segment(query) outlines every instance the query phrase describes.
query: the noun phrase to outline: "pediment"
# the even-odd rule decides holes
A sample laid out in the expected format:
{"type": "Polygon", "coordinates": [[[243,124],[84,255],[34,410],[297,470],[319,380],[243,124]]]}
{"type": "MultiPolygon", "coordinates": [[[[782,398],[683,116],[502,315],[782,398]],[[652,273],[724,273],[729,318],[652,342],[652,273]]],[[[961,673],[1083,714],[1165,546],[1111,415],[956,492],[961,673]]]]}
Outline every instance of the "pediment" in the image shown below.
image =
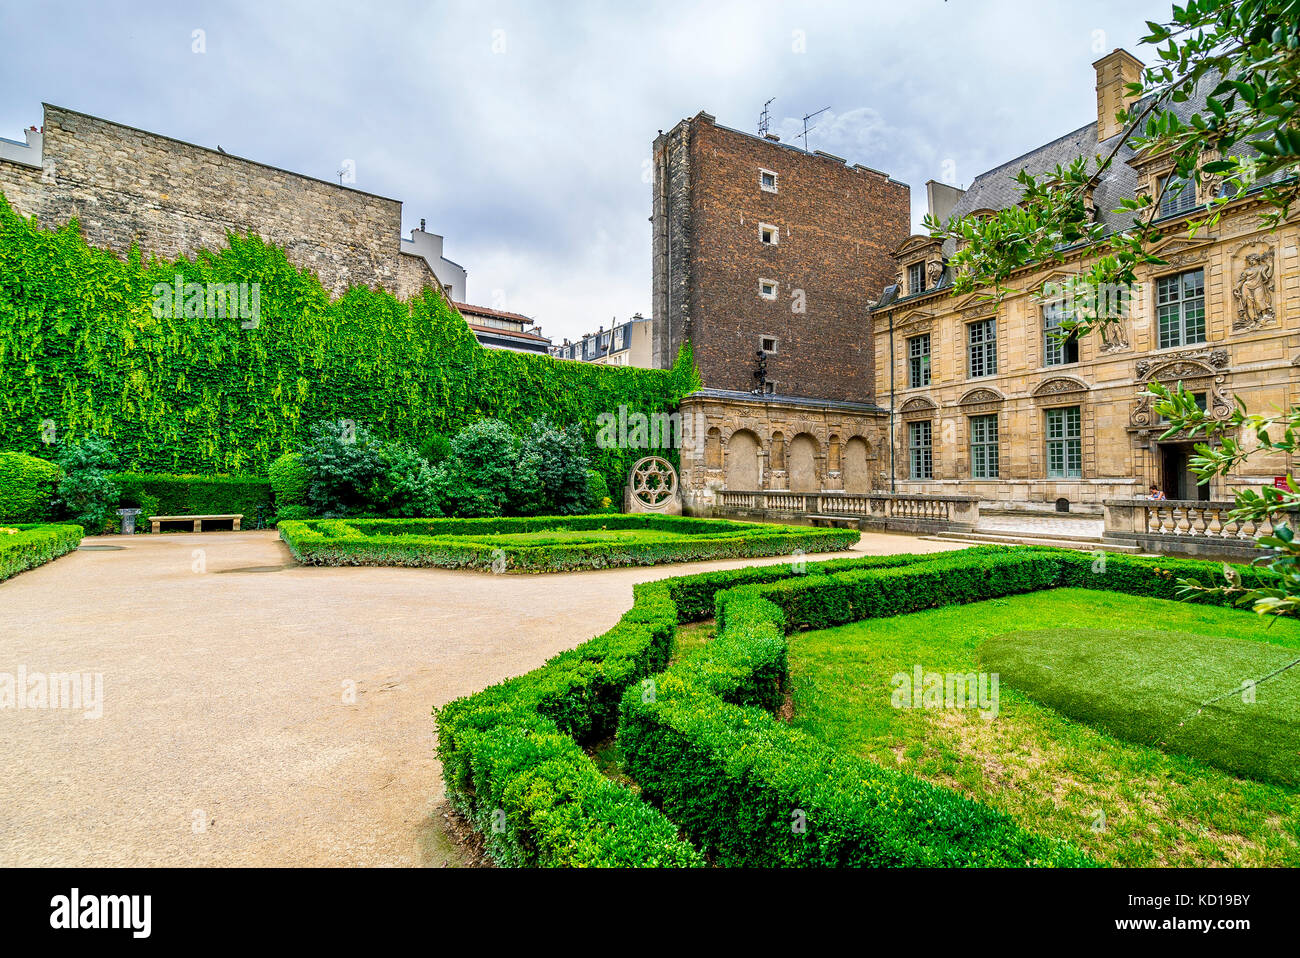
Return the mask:
{"type": "Polygon", "coordinates": [[[1082,381],[1071,377],[1053,377],[1041,383],[1033,390],[1032,395],[1036,398],[1050,397],[1087,392],[1090,387],[1082,381]]]}

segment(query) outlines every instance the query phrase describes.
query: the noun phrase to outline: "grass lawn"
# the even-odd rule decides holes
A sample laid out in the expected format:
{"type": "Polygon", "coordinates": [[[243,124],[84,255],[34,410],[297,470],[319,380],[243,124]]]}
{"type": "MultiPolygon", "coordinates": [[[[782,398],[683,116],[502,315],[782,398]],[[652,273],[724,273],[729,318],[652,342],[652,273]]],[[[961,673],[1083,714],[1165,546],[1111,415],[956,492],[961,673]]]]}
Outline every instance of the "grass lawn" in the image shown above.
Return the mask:
{"type": "MultiPolygon", "coordinates": [[[[1079,675],[1098,674],[1099,664],[1062,651],[1060,640],[1044,640],[1044,630],[1105,630],[1094,637],[1099,655],[1115,649],[1115,627],[1145,622],[1164,631],[1177,631],[1186,664],[1205,662],[1239,684],[1241,666],[1257,667],[1278,658],[1278,647],[1300,650],[1300,621],[1267,622],[1251,613],[1087,590],[1057,589],[790,636],[790,662],[794,704],[793,725],[842,749],[903,769],[1005,811],[1040,833],[1061,836],[1106,863],[1118,865],[1300,865],[1300,792],[1293,786],[1241,778],[1199,760],[1119,738],[1087,722],[1071,719],[1013,686],[1009,676],[1001,681],[998,717],[989,722],[972,709],[895,709],[891,677],[919,665],[927,672],[997,671],[980,657],[987,640],[990,660],[1002,656],[1019,680],[1047,696],[1051,682],[1029,678],[1032,661],[1043,675],[1056,664],[1047,653],[1010,660],[1008,633],[1026,632],[1029,645],[1048,647],[1079,675]],[[1230,638],[1259,644],[1259,659],[1252,657],[1230,638]],[[1196,635],[1210,639],[1194,653],[1196,635]]],[[[1133,687],[1141,687],[1142,671],[1120,661],[1106,667],[1133,687]]],[[[1124,715],[1123,691],[1098,695],[1113,715],[1124,715]]],[[[1183,701],[1171,694],[1164,707],[1181,710],[1183,701]]],[[[1267,683],[1257,691],[1258,703],[1266,703],[1267,683]]],[[[1199,683],[1185,692],[1199,703],[1199,683]]],[[[1205,687],[1220,690],[1213,675],[1205,687]]]]}
{"type": "Polygon", "coordinates": [[[1300,652],[1266,642],[1144,629],[1085,629],[1069,628],[1015,633],[987,641],[978,654],[986,670],[1000,674],[1001,681],[1069,717],[1083,721],[1123,739],[1194,757],[1220,768],[1254,778],[1300,787],[1300,667],[1278,672],[1300,657],[1300,652]],[[1246,693],[1222,694],[1277,671],[1275,676],[1246,693]]]}

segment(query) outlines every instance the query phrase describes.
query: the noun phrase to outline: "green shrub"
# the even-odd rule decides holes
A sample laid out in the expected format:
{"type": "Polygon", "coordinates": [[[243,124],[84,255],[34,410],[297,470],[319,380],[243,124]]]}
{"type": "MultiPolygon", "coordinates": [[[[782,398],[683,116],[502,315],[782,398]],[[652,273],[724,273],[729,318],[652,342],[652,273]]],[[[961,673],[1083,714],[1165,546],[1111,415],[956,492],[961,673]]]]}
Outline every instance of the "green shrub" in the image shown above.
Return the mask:
{"type": "Polygon", "coordinates": [[[501,515],[514,487],[519,445],[517,438],[504,422],[494,419],[483,419],[458,433],[452,441],[449,456],[435,470],[434,484],[445,514],[463,517],[492,517],[501,515]]]}
{"type": "Polygon", "coordinates": [[[421,456],[433,467],[440,465],[451,453],[451,442],[448,437],[440,433],[433,433],[419,442],[417,449],[421,456]]]}
{"type": "Polygon", "coordinates": [[[0,581],[26,570],[43,564],[76,549],[82,539],[83,531],[80,526],[68,524],[19,524],[11,526],[0,525],[0,581]]]}
{"type": "Polygon", "coordinates": [[[83,527],[88,534],[100,534],[111,531],[118,518],[116,514],[120,497],[120,488],[109,474],[116,468],[118,460],[107,441],[98,436],[90,435],[62,448],[58,460],[64,474],[57,487],[55,509],[58,514],[83,527]]]}
{"type": "Polygon", "coordinates": [[[576,425],[561,430],[542,420],[533,424],[522,439],[509,502],[511,512],[518,515],[573,515],[588,512],[588,461],[581,432],[576,425]]]}
{"type": "Polygon", "coordinates": [[[269,467],[268,474],[277,510],[287,506],[305,505],[311,481],[311,472],[303,465],[301,455],[295,452],[288,452],[277,458],[269,467]]]}
{"type": "Polygon", "coordinates": [[[0,454],[0,520],[25,523],[38,522],[49,518],[54,506],[54,499],[61,474],[60,466],[45,460],[19,453],[5,452],[0,454]]]}
{"type": "Polygon", "coordinates": [[[1052,586],[1061,568],[1051,555],[1001,554],[972,550],[926,557],[891,566],[842,566],[771,582],[745,585],[717,593],[718,636],[699,654],[653,678],[655,695],[625,692],[617,740],[629,770],[647,796],[720,865],[822,867],[1080,865],[1089,862],[1077,849],[1031,834],[1003,814],[906,774],[837,752],[774,720],[771,714],[782,701],[787,674],[785,632],[1052,586]]]}
{"type": "Polygon", "coordinates": [[[610,495],[608,486],[603,475],[599,471],[589,470],[587,474],[586,492],[585,497],[587,510],[591,512],[599,512],[609,510],[617,511],[616,506],[610,495]]]}

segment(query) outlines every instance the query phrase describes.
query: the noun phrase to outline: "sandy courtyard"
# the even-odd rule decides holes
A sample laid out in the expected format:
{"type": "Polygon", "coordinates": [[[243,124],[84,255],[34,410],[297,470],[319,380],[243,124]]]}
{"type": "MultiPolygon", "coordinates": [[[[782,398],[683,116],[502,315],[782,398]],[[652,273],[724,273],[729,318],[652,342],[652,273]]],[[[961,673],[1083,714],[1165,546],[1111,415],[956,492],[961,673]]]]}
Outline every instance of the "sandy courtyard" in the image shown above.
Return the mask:
{"type": "MultiPolygon", "coordinates": [[[[298,566],[273,531],[93,538],[71,555],[0,584],[0,673],[97,673],[103,676],[102,718],[86,719],[81,709],[3,709],[0,716],[0,865],[358,865],[458,865],[461,851],[446,835],[440,811],[444,798],[430,708],[521,673],[609,628],[631,604],[633,583],[656,578],[786,560],[775,558],[534,576],[391,568],[315,568],[298,566]]],[[[950,546],[903,536],[867,534],[856,553],[931,552],[950,546]]]]}

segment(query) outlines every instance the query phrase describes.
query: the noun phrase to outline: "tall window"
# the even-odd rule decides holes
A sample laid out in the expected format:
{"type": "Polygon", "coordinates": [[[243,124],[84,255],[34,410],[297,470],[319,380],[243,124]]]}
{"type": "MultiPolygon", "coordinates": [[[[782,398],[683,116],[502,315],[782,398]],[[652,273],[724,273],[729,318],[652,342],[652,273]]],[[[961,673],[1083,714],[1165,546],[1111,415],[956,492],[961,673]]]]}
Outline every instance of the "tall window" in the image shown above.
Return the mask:
{"type": "Polygon", "coordinates": [[[930,334],[926,333],[908,339],[908,383],[910,388],[916,388],[930,385],[931,381],[930,360],[930,334]]]}
{"type": "Polygon", "coordinates": [[[928,419],[909,423],[910,478],[914,480],[927,480],[933,478],[932,437],[932,423],[928,419]]]}
{"type": "Polygon", "coordinates": [[[1081,423],[1080,406],[1047,409],[1047,473],[1049,478],[1082,478],[1081,423]]]}
{"type": "Polygon", "coordinates": [[[968,378],[974,378],[995,375],[997,371],[996,322],[994,317],[968,324],[968,378]]]}
{"type": "Polygon", "coordinates": [[[971,473],[973,478],[982,479],[992,479],[999,477],[998,418],[996,414],[970,416],[971,473]]]}
{"type": "Polygon", "coordinates": [[[1063,336],[1061,321],[1067,318],[1067,306],[1062,302],[1051,302],[1042,306],[1044,337],[1044,366],[1051,366],[1077,363],[1079,359],[1079,349],[1077,337],[1072,333],[1063,336]]]}
{"type": "Polygon", "coordinates": [[[1159,347],[1164,348],[1206,342],[1204,292],[1204,269],[1197,269],[1179,274],[1157,278],[1156,309],[1159,334],[1159,347]]]}
{"type": "Polygon", "coordinates": [[[1160,206],[1160,216],[1166,216],[1189,212],[1196,206],[1196,191],[1194,183],[1176,174],[1171,174],[1160,179],[1160,187],[1162,191],[1160,206]]]}
{"type": "Polygon", "coordinates": [[[908,294],[916,294],[925,290],[925,263],[919,263],[911,264],[908,269],[908,294]]]}

